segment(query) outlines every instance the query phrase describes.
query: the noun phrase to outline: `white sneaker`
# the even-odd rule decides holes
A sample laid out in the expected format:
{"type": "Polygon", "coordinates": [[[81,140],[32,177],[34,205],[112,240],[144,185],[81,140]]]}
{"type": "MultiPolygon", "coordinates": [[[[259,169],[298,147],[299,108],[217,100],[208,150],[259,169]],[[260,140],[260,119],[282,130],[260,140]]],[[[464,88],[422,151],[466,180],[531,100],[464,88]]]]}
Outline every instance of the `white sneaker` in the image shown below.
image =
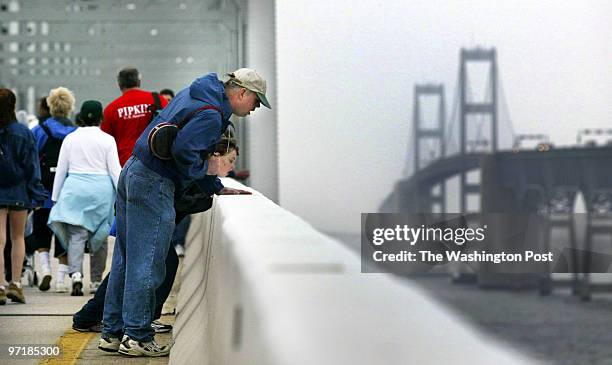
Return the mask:
{"type": "Polygon", "coordinates": [[[94,294],[96,293],[98,289],[101,284],[101,282],[98,281],[90,283],[90,294],[94,294]]]}
{"type": "Polygon", "coordinates": [[[119,353],[130,356],[142,356],[155,357],[168,356],[170,352],[171,346],[166,345],[161,347],[154,339],[152,341],[143,343],[132,339],[128,336],[124,335],[118,350],[119,353]]]}
{"type": "Polygon", "coordinates": [[[166,324],[163,323],[158,320],[154,320],[151,324],[151,326],[155,332],[156,333],[166,333],[172,331],[173,327],[172,325],[166,324]]]}
{"type": "Polygon", "coordinates": [[[33,256],[34,255],[27,256],[26,254],[25,262],[22,268],[22,280],[19,282],[22,282],[24,278],[27,285],[31,287],[35,286],[36,278],[36,272],[34,271],[33,256]]]}
{"type": "Polygon", "coordinates": [[[98,343],[98,349],[108,352],[117,352],[119,349],[121,340],[118,338],[111,337],[103,334],[100,339],[98,343]]]}
{"type": "Polygon", "coordinates": [[[81,273],[79,272],[74,272],[76,273],[71,274],[72,286],[71,296],[83,296],[83,292],[82,290],[83,286],[81,273]]]}
{"type": "Polygon", "coordinates": [[[68,292],[68,289],[65,283],[63,282],[56,282],[55,287],[56,294],[57,293],[64,293],[68,292]]]}

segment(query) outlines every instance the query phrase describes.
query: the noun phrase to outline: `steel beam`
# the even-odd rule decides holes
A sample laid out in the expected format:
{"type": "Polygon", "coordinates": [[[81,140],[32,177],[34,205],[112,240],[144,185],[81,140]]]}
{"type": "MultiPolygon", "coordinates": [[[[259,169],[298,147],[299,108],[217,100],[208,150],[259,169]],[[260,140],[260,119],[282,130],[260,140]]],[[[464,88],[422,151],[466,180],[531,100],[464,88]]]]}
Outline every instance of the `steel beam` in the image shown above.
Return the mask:
{"type": "Polygon", "coordinates": [[[494,110],[495,106],[489,103],[471,103],[473,104],[468,104],[464,105],[464,112],[467,114],[492,114],[494,110]]]}
{"type": "Polygon", "coordinates": [[[152,7],[148,9],[140,11],[132,11],[125,9],[112,8],[104,11],[98,9],[86,11],[70,11],[54,6],[58,3],[51,1],[41,1],[36,3],[35,7],[22,10],[18,12],[0,12],[0,22],[14,21],[59,22],[93,23],[100,22],[145,22],[153,24],[167,22],[175,22],[178,24],[188,24],[191,22],[216,22],[235,18],[235,12],[228,10],[206,11],[195,11],[183,10],[176,8],[160,8],[156,9],[152,7]],[[43,6],[46,4],[50,6],[43,6]]]}

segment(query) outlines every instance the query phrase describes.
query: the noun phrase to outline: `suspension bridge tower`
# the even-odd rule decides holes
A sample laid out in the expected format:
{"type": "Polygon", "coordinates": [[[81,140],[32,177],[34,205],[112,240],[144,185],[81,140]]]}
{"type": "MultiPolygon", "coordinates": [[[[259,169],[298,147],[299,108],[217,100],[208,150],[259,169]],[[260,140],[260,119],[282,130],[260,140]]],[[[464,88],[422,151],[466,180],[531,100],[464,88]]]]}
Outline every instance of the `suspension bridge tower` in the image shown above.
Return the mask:
{"type": "MultiPolygon", "coordinates": [[[[422,168],[436,160],[445,157],[444,128],[446,118],[444,88],[443,84],[417,84],[414,91],[413,122],[414,173],[416,174],[422,168]],[[426,123],[424,109],[422,105],[426,98],[432,98],[437,106],[437,114],[432,123],[426,123]]],[[[426,194],[418,196],[420,211],[428,211],[445,212],[446,206],[446,194],[445,183],[443,182],[435,186],[426,194]]]]}
{"type": "MultiPolygon", "coordinates": [[[[498,121],[497,108],[498,104],[497,95],[498,74],[495,48],[489,49],[475,48],[477,49],[462,49],[460,56],[459,87],[460,147],[460,154],[464,155],[469,153],[486,152],[498,152],[498,121]],[[479,99],[475,97],[471,85],[468,65],[475,63],[488,65],[488,72],[486,76],[484,97],[479,99]]],[[[460,176],[460,212],[468,213],[468,198],[473,195],[480,195],[480,182],[468,181],[468,170],[462,169],[460,176]]]]}

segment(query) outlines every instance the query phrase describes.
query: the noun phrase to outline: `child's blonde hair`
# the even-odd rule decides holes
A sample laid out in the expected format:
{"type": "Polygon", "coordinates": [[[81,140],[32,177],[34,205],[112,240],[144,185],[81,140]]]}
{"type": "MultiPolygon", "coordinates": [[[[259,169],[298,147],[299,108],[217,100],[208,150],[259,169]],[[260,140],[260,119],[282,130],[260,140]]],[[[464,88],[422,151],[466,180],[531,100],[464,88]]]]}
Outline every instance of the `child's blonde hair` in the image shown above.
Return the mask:
{"type": "Polygon", "coordinates": [[[58,87],[50,91],[49,95],[46,100],[50,110],[51,115],[54,116],[68,117],[70,113],[74,110],[75,102],[75,98],[73,93],[68,89],[64,87],[58,87]]]}

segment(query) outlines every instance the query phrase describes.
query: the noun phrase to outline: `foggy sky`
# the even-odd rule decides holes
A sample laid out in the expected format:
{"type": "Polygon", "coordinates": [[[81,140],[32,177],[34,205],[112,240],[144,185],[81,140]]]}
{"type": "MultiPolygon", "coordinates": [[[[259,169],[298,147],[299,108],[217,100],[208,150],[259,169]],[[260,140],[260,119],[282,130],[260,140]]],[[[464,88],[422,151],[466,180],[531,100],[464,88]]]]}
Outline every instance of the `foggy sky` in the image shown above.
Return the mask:
{"type": "Polygon", "coordinates": [[[276,1],[278,123],[279,143],[279,199],[282,206],[296,213],[322,230],[338,232],[359,232],[360,212],[374,212],[402,174],[411,148],[410,131],[414,83],[434,82],[445,83],[448,115],[453,103],[461,47],[496,47],[501,81],[515,131],[522,133],[549,133],[556,145],[573,143],[578,128],[595,127],[611,127],[612,60],[612,1],[357,1],[336,0],[332,1],[276,1]]]}

